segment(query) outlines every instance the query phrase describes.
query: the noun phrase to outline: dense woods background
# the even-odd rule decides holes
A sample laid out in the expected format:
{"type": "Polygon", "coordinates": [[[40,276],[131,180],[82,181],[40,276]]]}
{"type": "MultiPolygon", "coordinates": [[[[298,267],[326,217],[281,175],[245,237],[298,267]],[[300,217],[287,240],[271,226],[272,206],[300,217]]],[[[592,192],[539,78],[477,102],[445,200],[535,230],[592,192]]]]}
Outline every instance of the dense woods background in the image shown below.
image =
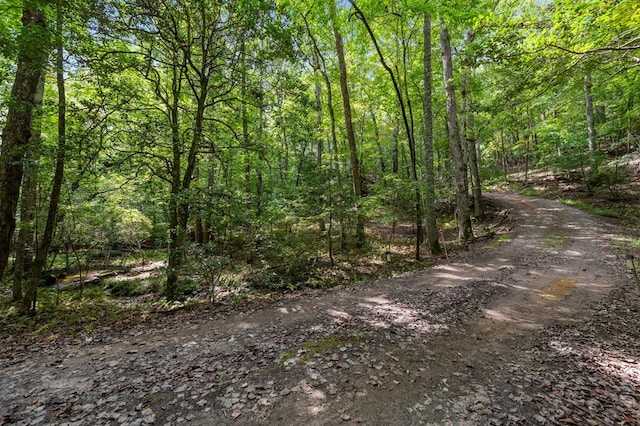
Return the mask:
{"type": "MultiPolygon", "coordinates": [[[[518,172],[520,183],[526,185],[537,169],[561,173],[581,185],[586,194],[607,192],[614,200],[625,201],[615,187],[629,178],[624,167],[640,149],[640,6],[635,0],[430,2],[426,1],[332,1],[88,0],[66,1],[8,0],[0,8],[0,124],[3,129],[0,165],[0,277],[14,302],[6,311],[35,312],[36,302],[61,304],[61,290],[93,272],[150,264],[157,267],[130,280],[103,280],[111,295],[161,294],[169,301],[203,290],[211,300],[221,291],[244,285],[257,290],[327,285],[356,275],[366,266],[385,273],[388,261],[417,261],[443,252],[443,237],[464,242],[473,239],[484,213],[481,190],[518,172]],[[37,291],[43,280],[58,283],[57,292],[37,291]]],[[[105,294],[84,293],[99,300],[105,294]]]]}

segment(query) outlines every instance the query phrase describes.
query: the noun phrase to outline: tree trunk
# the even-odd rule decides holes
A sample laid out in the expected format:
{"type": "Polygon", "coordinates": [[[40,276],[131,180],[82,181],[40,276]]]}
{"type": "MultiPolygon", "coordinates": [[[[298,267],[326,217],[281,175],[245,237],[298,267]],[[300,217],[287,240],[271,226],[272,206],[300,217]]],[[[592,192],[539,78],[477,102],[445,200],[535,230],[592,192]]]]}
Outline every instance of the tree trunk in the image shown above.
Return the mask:
{"type": "Polygon", "coordinates": [[[8,262],[11,243],[16,224],[15,219],[23,172],[23,158],[32,133],[32,114],[34,106],[34,99],[38,84],[45,65],[48,51],[48,36],[44,12],[36,7],[33,1],[25,1],[22,17],[22,29],[19,39],[18,62],[5,124],[2,134],[2,145],[0,155],[0,220],[0,281],[3,276],[8,262]]]}
{"type": "Polygon", "coordinates": [[[196,243],[200,245],[204,244],[204,236],[203,238],[204,232],[203,221],[200,215],[199,214],[195,216],[194,221],[194,237],[195,243],[196,243]]]}
{"type": "MultiPolygon", "coordinates": [[[[324,145],[320,130],[322,126],[323,119],[322,114],[322,89],[319,81],[317,79],[314,84],[316,116],[316,127],[317,131],[316,140],[316,169],[318,176],[322,176],[323,170],[322,171],[323,159],[323,147],[324,145]]],[[[324,209],[324,199],[322,191],[318,187],[317,192],[318,210],[323,211],[324,209]]],[[[323,215],[318,215],[318,223],[319,231],[324,232],[326,228],[325,220],[323,215]]],[[[314,68],[317,72],[320,67],[317,56],[318,55],[314,55],[314,68]]]]}
{"type": "Polygon", "coordinates": [[[588,136],[588,147],[590,155],[594,154],[596,150],[595,146],[596,142],[596,135],[594,121],[594,112],[591,91],[592,85],[591,78],[590,74],[586,74],[584,80],[584,90],[586,109],[586,116],[588,136]]]}
{"type": "Polygon", "coordinates": [[[180,221],[178,212],[181,194],[181,172],[182,144],[180,137],[180,113],[179,103],[180,87],[179,74],[177,68],[181,66],[174,57],[173,71],[172,102],[168,105],[171,129],[172,147],[171,186],[169,200],[169,234],[167,276],[165,291],[165,297],[169,300],[174,300],[177,295],[178,279],[183,257],[184,236],[184,232],[179,225],[180,221]]]}
{"type": "MultiPolygon", "coordinates": [[[[212,237],[212,232],[211,213],[207,210],[203,225],[203,234],[202,243],[207,244],[211,241],[212,237]]],[[[214,167],[212,162],[209,166],[207,173],[207,187],[210,192],[215,184],[215,172],[214,167]]]]}
{"type": "Polygon", "coordinates": [[[374,127],[374,136],[377,150],[379,167],[383,175],[386,173],[386,165],[384,159],[384,155],[382,145],[380,139],[380,134],[377,121],[376,113],[374,109],[370,109],[370,114],[372,119],[372,123],[374,127]]]}
{"type": "MultiPolygon", "coordinates": [[[[464,69],[462,76],[463,122],[463,140],[467,146],[467,156],[471,178],[474,207],[474,215],[479,218],[483,217],[484,213],[479,166],[477,151],[477,137],[474,130],[473,103],[473,99],[471,89],[469,64],[464,69]]],[[[467,43],[472,42],[474,35],[470,29],[467,35],[467,43]]]]}
{"type": "Polygon", "coordinates": [[[249,125],[247,107],[247,81],[246,77],[247,73],[246,66],[246,48],[244,40],[240,43],[240,67],[241,76],[240,80],[241,92],[241,110],[242,132],[242,139],[244,154],[243,160],[244,164],[244,181],[245,191],[248,196],[251,192],[251,183],[250,174],[251,170],[250,157],[250,142],[249,125]]]}
{"type": "Polygon", "coordinates": [[[64,175],[66,151],[66,99],[64,75],[63,12],[62,0],[57,0],[56,5],[56,77],[58,93],[58,143],[56,153],[56,162],[45,228],[33,266],[30,280],[25,292],[22,307],[22,313],[30,312],[35,314],[37,303],[37,287],[40,281],[42,272],[45,267],[50,246],[52,242],[57,220],[58,208],[64,175]]]}
{"type": "Polygon", "coordinates": [[[259,102],[259,119],[257,140],[259,153],[258,156],[260,162],[257,168],[256,185],[256,216],[259,217],[263,214],[263,184],[264,186],[263,177],[263,168],[266,163],[263,142],[264,120],[264,106],[261,94],[259,102]]]}
{"type": "Polygon", "coordinates": [[[179,270],[183,262],[183,254],[184,238],[182,230],[179,228],[178,207],[177,198],[180,192],[176,189],[172,188],[172,193],[169,205],[169,244],[168,248],[169,254],[168,261],[166,287],[165,288],[165,297],[169,300],[174,300],[177,294],[179,270]]]}
{"type": "Polygon", "coordinates": [[[435,178],[433,144],[433,122],[432,99],[432,66],[431,43],[431,20],[429,14],[425,13],[423,27],[424,54],[423,59],[424,97],[423,103],[424,122],[424,138],[425,172],[424,177],[426,186],[425,195],[426,237],[431,255],[439,255],[442,251],[440,246],[435,213],[435,178]]]}
{"type": "Polygon", "coordinates": [[[353,187],[356,203],[356,245],[358,248],[365,246],[364,218],[360,209],[360,204],[362,196],[362,185],[354,130],[353,126],[350,99],[348,87],[347,73],[342,36],[333,22],[333,30],[339,66],[341,91],[342,95],[346,129],[349,148],[353,187]]]}
{"type": "Polygon", "coordinates": [[[35,226],[37,207],[37,185],[38,171],[37,164],[41,147],[41,118],[44,94],[45,80],[45,74],[42,72],[34,99],[34,103],[37,113],[33,120],[31,139],[25,157],[25,164],[20,202],[20,226],[15,253],[14,272],[12,290],[12,297],[15,302],[23,298],[23,281],[25,272],[30,272],[32,268],[33,256],[36,251],[35,226]]]}
{"type": "Polygon", "coordinates": [[[288,180],[289,178],[289,147],[287,131],[287,127],[284,121],[284,94],[279,95],[279,122],[281,129],[281,140],[283,148],[283,158],[282,165],[280,169],[281,179],[282,182],[285,186],[289,184],[288,180]]]}
{"type": "Polygon", "coordinates": [[[398,176],[399,170],[399,135],[400,127],[397,120],[392,132],[392,172],[398,176]]]}
{"type": "Polygon", "coordinates": [[[456,191],[456,199],[457,203],[456,216],[458,227],[458,236],[461,241],[467,241],[473,237],[469,208],[467,174],[467,170],[463,154],[461,137],[458,122],[458,111],[455,93],[451,47],[449,35],[447,29],[441,21],[440,26],[440,34],[443,63],[443,73],[446,93],[447,119],[447,126],[450,145],[454,166],[454,175],[456,191]]]}

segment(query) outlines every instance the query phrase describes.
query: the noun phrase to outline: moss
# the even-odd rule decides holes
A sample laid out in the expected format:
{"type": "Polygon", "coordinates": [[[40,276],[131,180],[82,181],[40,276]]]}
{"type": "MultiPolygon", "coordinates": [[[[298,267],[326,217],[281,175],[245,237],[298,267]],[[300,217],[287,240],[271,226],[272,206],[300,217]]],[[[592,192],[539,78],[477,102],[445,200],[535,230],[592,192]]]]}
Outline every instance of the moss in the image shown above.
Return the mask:
{"type": "Polygon", "coordinates": [[[317,355],[334,352],[345,346],[359,346],[362,342],[362,336],[358,335],[350,335],[343,333],[334,333],[319,339],[311,339],[302,343],[299,348],[294,348],[288,351],[285,351],[280,354],[280,359],[284,360],[285,365],[289,359],[300,355],[299,360],[303,362],[308,362],[313,360],[317,355]]]}

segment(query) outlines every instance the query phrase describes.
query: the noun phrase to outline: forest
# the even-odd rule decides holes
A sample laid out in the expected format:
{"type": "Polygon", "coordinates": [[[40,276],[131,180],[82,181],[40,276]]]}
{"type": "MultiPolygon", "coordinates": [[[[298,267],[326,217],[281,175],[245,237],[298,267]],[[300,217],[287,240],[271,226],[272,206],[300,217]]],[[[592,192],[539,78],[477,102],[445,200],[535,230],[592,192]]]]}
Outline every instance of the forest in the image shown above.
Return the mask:
{"type": "Polygon", "coordinates": [[[0,126],[3,130],[0,162],[0,315],[3,324],[19,325],[28,313],[73,314],[85,320],[132,309],[162,310],[190,303],[236,302],[274,292],[323,287],[419,268],[480,238],[495,238],[482,191],[508,187],[527,193],[542,170],[549,179],[566,179],[581,190],[581,206],[594,207],[590,197],[603,193],[612,202],[605,213],[637,222],[639,212],[625,204],[631,197],[616,189],[630,180],[627,166],[640,152],[640,3],[634,0],[463,1],[281,0],[7,0],[0,7],[0,126]]]}

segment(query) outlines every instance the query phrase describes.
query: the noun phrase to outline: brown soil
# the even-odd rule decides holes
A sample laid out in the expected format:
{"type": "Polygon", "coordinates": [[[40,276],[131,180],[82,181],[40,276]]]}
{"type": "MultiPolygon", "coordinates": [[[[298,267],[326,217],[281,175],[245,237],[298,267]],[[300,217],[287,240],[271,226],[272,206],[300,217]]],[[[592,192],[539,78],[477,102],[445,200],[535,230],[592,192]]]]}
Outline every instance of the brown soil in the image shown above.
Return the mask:
{"type": "Polygon", "coordinates": [[[360,423],[369,425],[450,424],[638,424],[640,417],[640,302],[618,243],[629,239],[625,231],[598,218],[551,200],[496,193],[488,197],[509,212],[511,233],[488,244],[477,245],[429,269],[368,283],[326,290],[308,291],[263,306],[227,312],[172,317],[155,330],[141,327],[74,342],[48,346],[15,347],[0,359],[0,419],[2,424],[175,424],[224,425],[257,424],[307,425],[360,423]]]}

